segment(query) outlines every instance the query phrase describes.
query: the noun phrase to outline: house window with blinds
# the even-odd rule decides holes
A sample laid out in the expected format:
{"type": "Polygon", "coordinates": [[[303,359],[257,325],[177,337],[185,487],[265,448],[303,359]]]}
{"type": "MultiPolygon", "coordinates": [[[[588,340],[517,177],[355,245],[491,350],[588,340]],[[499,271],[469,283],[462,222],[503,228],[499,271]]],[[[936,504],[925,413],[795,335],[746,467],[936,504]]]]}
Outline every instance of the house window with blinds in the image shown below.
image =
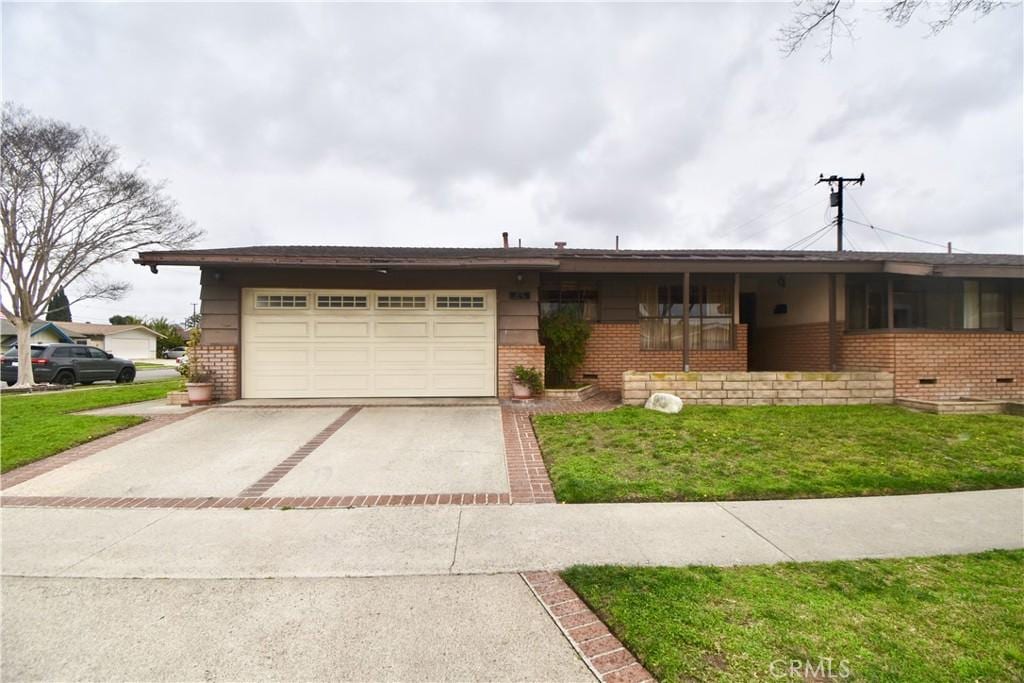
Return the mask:
{"type": "MultiPolygon", "coordinates": [[[[733,348],[733,311],[734,303],[733,280],[731,276],[692,276],[690,290],[689,344],[691,350],[729,350],[733,348]]],[[[641,350],[682,350],[684,335],[684,308],[682,284],[653,284],[640,288],[639,307],[641,350]]]]}
{"type": "Polygon", "coordinates": [[[681,350],[683,341],[683,285],[658,284],[641,287],[639,294],[639,310],[641,345],[641,350],[681,350]]]}
{"type": "Polygon", "coordinates": [[[734,280],[731,276],[691,276],[690,289],[690,309],[689,324],[690,350],[729,350],[733,348],[734,280]]]}

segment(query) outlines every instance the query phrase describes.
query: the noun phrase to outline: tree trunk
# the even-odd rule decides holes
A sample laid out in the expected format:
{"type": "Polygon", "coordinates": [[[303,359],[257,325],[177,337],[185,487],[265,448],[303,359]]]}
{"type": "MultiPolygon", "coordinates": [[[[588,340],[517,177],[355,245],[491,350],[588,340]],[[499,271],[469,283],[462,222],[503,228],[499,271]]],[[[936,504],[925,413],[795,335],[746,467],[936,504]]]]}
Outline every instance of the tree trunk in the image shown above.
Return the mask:
{"type": "Polygon", "coordinates": [[[26,387],[31,387],[34,383],[31,359],[31,334],[32,322],[23,320],[19,318],[15,318],[12,322],[15,324],[17,335],[18,378],[15,387],[21,388],[26,387]]]}

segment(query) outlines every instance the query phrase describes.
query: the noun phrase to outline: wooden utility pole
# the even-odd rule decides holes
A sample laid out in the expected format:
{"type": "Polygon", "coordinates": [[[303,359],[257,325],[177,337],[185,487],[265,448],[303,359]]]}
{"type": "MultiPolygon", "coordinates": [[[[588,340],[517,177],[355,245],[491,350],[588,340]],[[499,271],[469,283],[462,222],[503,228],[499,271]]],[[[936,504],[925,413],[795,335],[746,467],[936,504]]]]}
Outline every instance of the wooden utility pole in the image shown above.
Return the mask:
{"type": "Polygon", "coordinates": [[[863,172],[858,178],[849,178],[833,175],[826,178],[822,173],[816,184],[824,182],[829,183],[830,189],[835,183],[836,189],[830,194],[830,202],[831,206],[837,207],[837,251],[844,251],[843,236],[843,199],[844,183],[863,184],[865,180],[863,172]]]}

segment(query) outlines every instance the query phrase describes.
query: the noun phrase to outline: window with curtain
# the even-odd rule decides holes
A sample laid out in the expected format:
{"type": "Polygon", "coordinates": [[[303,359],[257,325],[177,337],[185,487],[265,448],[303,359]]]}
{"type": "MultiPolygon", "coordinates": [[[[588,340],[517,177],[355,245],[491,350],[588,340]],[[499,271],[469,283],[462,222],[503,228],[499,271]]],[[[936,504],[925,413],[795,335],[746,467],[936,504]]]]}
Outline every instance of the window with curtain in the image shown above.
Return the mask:
{"type": "MultiPolygon", "coordinates": [[[[691,350],[727,350],[733,348],[733,313],[734,303],[733,280],[732,276],[691,276],[689,334],[691,350]]],[[[684,335],[683,285],[653,284],[640,288],[639,307],[641,350],[682,350],[684,335]]]]}
{"type": "Polygon", "coordinates": [[[683,336],[683,285],[653,284],[639,288],[639,309],[641,350],[682,350],[683,336]]]}
{"type": "Polygon", "coordinates": [[[1007,305],[1007,287],[1005,282],[1000,280],[964,280],[962,289],[963,293],[963,329],[986,329],[999,330],[1008,328],[1007,305]]]}
{"type": "MultiPolygon", "coordinates": [[[[927,277],[904,277],[892,279],[892,316],[894,329],[960,330],[965,329],[1006,329],[1009,324],[1007,309],[1008,285],[1005,280],[967,280],[927,277]]],[[[888,328],[888,281],[885,277],[861,278],[849,277],[847,283],[847,328],[853,330],[888,328]]]]}
{"type": "Polygon", "coordinates": [[[733,348],[734,284],[734,278],[730,276],[691,276],[690,287],[690,309],[689,324],[690,348],[694,350],[727,350],[733,348]]]}

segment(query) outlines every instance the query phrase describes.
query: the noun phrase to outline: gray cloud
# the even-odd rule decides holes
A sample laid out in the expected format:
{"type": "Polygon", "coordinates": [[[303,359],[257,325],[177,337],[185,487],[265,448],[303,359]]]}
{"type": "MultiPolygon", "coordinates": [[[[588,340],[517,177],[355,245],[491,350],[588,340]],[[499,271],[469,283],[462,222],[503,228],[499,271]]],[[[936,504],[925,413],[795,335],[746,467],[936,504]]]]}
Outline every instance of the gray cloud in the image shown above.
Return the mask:
{"type": "MultiPolygon", "coordinates": [[[[532,245],[566,239],[575,246],[610,246],[618,234],[629,247],[782,247],[824,224],[825,189],[806,191],[820,172],[867,173],[869,181],[855,196],[872,222],[928,239],[986,251],[1022,251],[1022,35],[1020,7],[977,22],[964,21],[934,39],[885,25],[866,12],[858,26],[859,42],[838,45],[833,62],[823,65],[813,48],[783,59],[771,39],[791,8],[783,4],[576,5],[10,4],[3,4],[4,96],[39,112],[99,130],[122,147],[127,163],[146,160],[151,176],[167,178],[184,211],[208,230],[208,246],[256,243],[495,244],[502,229],[532,245]]],[[[195,273],[154,277],[128,264],[110,270],[136,283],[136,291],[123,303],[96,305],[94,319],[110,308],[136,313],[151,305],[174,317],[184,317],[195,294],[195,273]]],[[[882,246],[871,230],[851,227],[850,235],[862,249],[882,246]]],[[[886,238],[891,248],[915,248],[915,243],[886,238]]]]}

